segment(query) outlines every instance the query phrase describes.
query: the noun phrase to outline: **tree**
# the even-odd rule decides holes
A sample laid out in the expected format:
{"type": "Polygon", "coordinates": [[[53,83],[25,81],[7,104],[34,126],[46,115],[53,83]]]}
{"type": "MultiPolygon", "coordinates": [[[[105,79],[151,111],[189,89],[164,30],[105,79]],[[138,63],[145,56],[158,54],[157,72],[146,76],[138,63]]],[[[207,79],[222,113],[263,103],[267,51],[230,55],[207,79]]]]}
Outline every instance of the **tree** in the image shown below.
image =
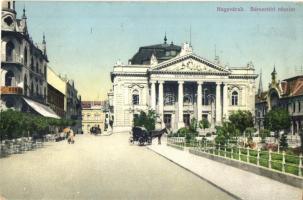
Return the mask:
{"type": "Polygon", "coordinates": [[[136,116],[135,115],[134,122],[134,126],[141,126],[145,127],[148,131],[154,130],[155,129],[156,119],[156,115],[155,111],[151,110],[149,110],[147,114],[143,111],[140,112],[140,115],[136,116]]]}
{"type": "Polygon", "coordinates": [[[1,139],[2,140],[7,138],[10,139],[14,139],[12,138],[20,137],[22,134],[22,127],[21,125],[22,121],[22,117],[20,113],[20,112],[12,110],[13,109],[9,109],[5,111],[1,111],[0,124],[1,133],[0,131],[1,139]]]}
{"type": "Polygon", "coordinates": [[[280,138],[280,147],[282,150],[286,150],[288,147],[287,136],[285,133],[281,135],[283,136],[280,138]]]}
{"type": "Polygon", "coordinates": [[[26,135],[27,136],[32,136],[33,132],[36,131],[41,135],[46,133],[50,125],[55,125],[57,126],[67,122],[66,120],[61,120],[50,118],[48,118],[28,113],[21,112],[12,110],[13,109],[7,109],[9,110],[1,111],[0,122],[0,138],[1,140],[6,139],[11,139],[21,137],[26,135]]]}
{"type": "Polygon", "coordinates": [[[235,125],[230,122],[223,122],[222,126],[216,126],[216,131],[217,137],[215,138],[215,142],[218,144],[223,145],[227,143],[227,141],[237,133],[237,131],[235,131],[235,125]]]}
{"type": "Polygon", "coordinates": [[[206,119],[208,118],[203,118],[203,119],[199,121],[199,128],[204,130],[204,132],[206,128],[209,128],[210,124],[208,120],[206,119]]]}
{"type": "Polygon", "coordinates": [[[268,112],[265,116],[264,119],[264,127],[269,130],[275,132],[275,137],[277,138],[279,137],[279,133],[281,130],[288,129],[290,126],[291,119],[287,110],[283,108],[276,107],[268,112]]]}
{"type": "Polygon", "coordinates": [[[255,131],[257,130],[253,127],[249,127],[245,129],[245,132],[246,138],[247,136],[249,140],[251,140],[253,136],[253,133],[257,132],[255,131]]]}
{"type": "Polygon", "coordinates": [[[262,129],[259,131],[259,135],[261,138],[261,142],[264,143],[265,143],[265,138],[270,136],[270,131],[267,129],[262,129]]]}
{"type": "Polygon", "coordinates": [[[194,134],[192,135],[197,135],[197,126],[198,124],[196,119],[194,118],[192,118],[191,121],[189,128],[190,133],[194,134]]]}
{"type": "Polygon", "coordinates": [[[242,135],[247,127],[253,127],[253,117],[251,112],[249,111],[245,111],[239,110],[235,112],[234,112],[229,116],[229,120],[235,127],[235,128],[239,130],[242,135]]]}

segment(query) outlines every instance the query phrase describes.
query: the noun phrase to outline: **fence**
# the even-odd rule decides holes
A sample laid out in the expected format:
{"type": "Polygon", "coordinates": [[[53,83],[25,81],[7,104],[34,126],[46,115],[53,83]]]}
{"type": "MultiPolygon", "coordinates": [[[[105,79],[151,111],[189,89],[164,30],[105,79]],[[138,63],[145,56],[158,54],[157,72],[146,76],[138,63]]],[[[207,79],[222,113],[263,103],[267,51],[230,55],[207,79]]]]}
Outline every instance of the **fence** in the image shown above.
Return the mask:
{"type": "Polygon", "coordinates": [[[173,146],[179,148],[179,149],[183,149],[185,146],[185,139],[181,137],[168,137],[167,140],[167,145],[173,146]]]}
{"type": "Polygon", "coordinates": [[[196,140],[192,141],[188,144],[186,144],[184,138],[168,138],[167,144],[178,145],[182,147],[186,146],[205,153],[211,154],[217,156],[224,157],[228,159],[232,159],[253,164],[258,166],[262,166],[267,168],[298,176],[302,176],[303,172],[302,159],[303,157],[301,153],[300,156],[286,154],[285,152],[279,153],[270,151],[262,151],[259,149],[244,148],[233,144],[231,145],[218,145],[204,141],[198,141],[196,140]]]}
{"type": "Polygon", "coordinates": [[[26,137],[10,140],[5,140],[1,141],[0,146],[0,158],[3,157],[5,157],[12,154],[23,153],[27,151],[42,147],[43,146],[43,142],[51,141],[55,140],[54,139],[53,135],[45,135],[47,136],[43,139],[40,139],[34,140],[30,137],[26,137]]]}

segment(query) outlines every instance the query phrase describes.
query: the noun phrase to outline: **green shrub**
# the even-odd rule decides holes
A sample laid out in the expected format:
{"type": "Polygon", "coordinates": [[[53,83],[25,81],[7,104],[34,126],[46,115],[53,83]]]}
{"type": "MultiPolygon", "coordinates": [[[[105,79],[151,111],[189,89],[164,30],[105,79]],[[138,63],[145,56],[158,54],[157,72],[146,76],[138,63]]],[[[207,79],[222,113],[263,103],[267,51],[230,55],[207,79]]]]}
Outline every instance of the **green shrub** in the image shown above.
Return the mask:
{"type": "Polygon", "coordinates": [[[31,136],[35,130],[37,134],[38,134],[42,135],[48,133],[49,126],[66,126],[68,125],[67,120],[61,119],[60,120],[36,115],[29,113],[25,113],[8,109],[9,110],[1,111],[0,124],[0,139],[2,140],[7,139],[11,139],[26,136],[31,136]]]}

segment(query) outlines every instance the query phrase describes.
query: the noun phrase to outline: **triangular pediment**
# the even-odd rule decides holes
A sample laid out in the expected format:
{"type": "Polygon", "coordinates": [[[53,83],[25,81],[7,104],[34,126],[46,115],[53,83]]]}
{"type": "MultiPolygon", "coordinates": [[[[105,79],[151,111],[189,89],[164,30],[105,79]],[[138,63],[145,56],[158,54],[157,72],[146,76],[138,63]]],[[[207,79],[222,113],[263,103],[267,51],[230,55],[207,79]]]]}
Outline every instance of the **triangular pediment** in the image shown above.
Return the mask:
{"type": "Polygon", "coordinates": [[[194,72],[201,73],[229,73],[229,70],[222,67],[217,64],[213,63],[194,54],[187,54],[189,55],[178,56],[174,58],[161,63],[153,67],[152,70],[154,72],[158,72],[156,71],[163,72],[191,72],[196,73],[194,72]]]}

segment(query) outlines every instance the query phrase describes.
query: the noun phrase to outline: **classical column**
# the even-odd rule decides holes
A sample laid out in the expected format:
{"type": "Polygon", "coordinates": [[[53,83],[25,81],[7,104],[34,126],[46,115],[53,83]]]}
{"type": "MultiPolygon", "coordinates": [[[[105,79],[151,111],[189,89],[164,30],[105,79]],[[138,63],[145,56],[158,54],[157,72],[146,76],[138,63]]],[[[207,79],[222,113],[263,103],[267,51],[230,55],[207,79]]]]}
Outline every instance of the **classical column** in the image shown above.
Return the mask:
{"type": "Polygon", "coordinates": [[[183,116],[183,87],[184,81],[178,81],[178,129],[182,127],[184,127],[183,116]]]}
{"type": "Polygon", "coordinates": [[[226,121],[228,118],[228,114],[227,109],[229,100],[227,96],[227,85],[228,84],[224,83],[223,90],[223,116],[225,119],[226,121]]]}
{"type": "Polygon", "coordinates": [[[221,117],[222,119],[221,112],[221,84],[220,82],[216,82],[216,123],[217,125],[221,123],[221,117]]]}
{"type": "Polygon", "coordinates": [[[159,108],[158,113],[160,117],[161,121],[161,126],[162,128],[164,123],[163,122],[163,85],[164,81],[158,81],[159,85],[159,94],[158,99],[159,97],[158,104],[159,104],[158,107],[159,108]]]}
{"type": "Polygon", "coordinates": [[[199,81],[197,83],[197,119],[198,121],[202,120],[202,86],[203,82],[199,81]]]}
{"type": "Polygon", "coordinates": [[[155,83],[156,85],[155,81],[151,81],[151,97],[150,101],[151,105],[150,105],[152,110],[156,110],[156,87],[155,83]]]}

